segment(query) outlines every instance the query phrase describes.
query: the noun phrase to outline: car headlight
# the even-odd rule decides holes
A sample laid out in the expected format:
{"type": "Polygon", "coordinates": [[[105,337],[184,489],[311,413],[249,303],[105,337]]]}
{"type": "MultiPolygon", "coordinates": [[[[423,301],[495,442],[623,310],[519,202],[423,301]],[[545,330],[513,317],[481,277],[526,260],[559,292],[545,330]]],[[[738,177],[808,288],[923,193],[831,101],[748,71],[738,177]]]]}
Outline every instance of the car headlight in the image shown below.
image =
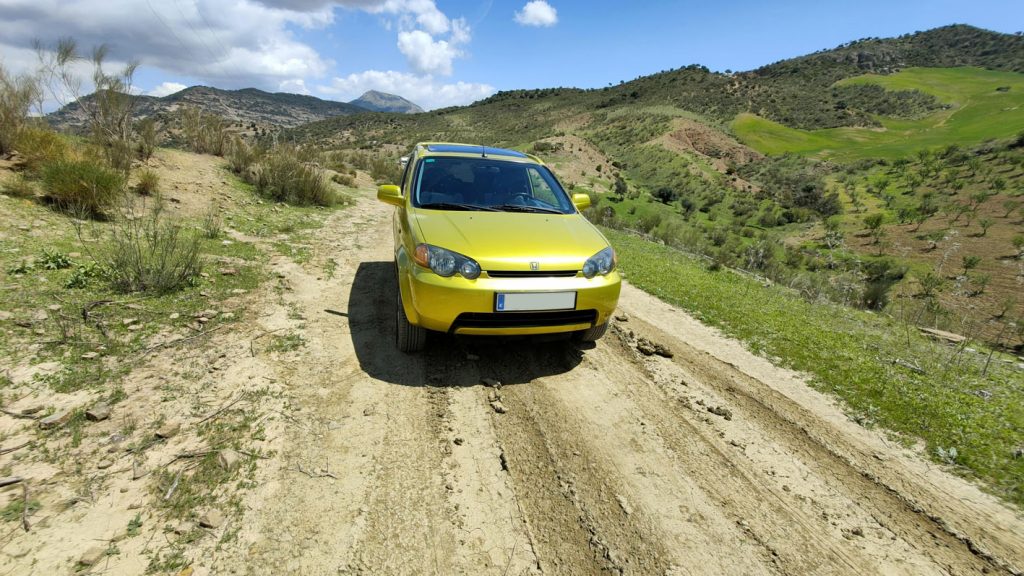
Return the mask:
{"type": "Polygon", "coordinates": [[[586,278],[592,278],[598,275],[604,275],[609,273],[616,267],[616,256],[614,250],[610,247],[602,250],[587,260],[583,267],[583,273],[586,278]]]}
{"type": "Polygon", "coordinates": [[[450,250],[427,244],[419,244],[416,248],[414,258],[417,263],[424,267],[428,268],[436,274],[443,277],[450,277],[457,273],[468,279],[476,279],[481,273],[480,265],[475,260],[450,250]]]}

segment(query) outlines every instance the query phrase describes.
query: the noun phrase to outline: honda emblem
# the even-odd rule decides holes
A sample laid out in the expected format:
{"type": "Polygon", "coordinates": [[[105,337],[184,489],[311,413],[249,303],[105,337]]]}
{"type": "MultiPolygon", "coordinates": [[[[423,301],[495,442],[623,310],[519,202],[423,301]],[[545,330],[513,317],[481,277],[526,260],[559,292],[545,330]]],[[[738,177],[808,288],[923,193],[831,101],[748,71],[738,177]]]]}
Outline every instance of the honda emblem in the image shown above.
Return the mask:
{"type": "Polygon", "coordinates": [[[530,269],[533,271],[538,271],[539,269],[539,265],[540,263],[535,261],[531,261],[533,262],[530,262],[530,269]]]}

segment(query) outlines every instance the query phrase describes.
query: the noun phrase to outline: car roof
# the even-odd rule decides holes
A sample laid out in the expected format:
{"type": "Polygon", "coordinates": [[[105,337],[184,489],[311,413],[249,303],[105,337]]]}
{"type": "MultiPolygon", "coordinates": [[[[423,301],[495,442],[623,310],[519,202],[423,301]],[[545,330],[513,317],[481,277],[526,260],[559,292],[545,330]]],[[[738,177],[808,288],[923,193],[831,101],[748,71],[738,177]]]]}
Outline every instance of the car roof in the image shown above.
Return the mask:
{"type": "Polygon", "coordinates": [[[544,164],[542,160],[533,155],[514,150],[470,144],[439,142],[424,142],[416,145],[415,150],[416,157],[435,156],[452,156],[499,157],[504,160],[508,160],[544,164]]]}

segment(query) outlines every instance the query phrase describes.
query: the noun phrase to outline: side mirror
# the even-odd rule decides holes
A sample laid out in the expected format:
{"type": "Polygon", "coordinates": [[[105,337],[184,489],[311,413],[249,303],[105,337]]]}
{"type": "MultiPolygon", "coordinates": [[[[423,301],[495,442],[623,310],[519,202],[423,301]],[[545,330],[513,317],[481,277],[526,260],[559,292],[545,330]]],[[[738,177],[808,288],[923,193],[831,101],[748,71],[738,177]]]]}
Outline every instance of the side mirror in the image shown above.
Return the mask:
{"type": "Polygon", "coordinates": [[[585,194],[574,194],[572,198],[573,203],[577,208],[578,210],[582,211],[591,206],[591,201],[589,195],[585,194]]]}
{"type": "Polygon", "coordinates": [[[377,197],[379,201],[396,206],[403,206],[405,200],[398,185],[382,185],[378,187],[377,197]]]}

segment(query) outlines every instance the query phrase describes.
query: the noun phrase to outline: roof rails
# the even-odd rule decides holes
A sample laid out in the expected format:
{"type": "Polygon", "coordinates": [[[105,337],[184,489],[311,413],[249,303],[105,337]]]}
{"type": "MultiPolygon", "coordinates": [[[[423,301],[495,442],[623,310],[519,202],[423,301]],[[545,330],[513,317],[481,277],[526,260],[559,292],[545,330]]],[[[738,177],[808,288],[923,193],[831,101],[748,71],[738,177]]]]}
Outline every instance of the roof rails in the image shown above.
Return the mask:
{"type": "Polygon", "coordinates": [[[493,156],[500,156],[527,159],[533,160],[538,163],[543,163],[539,158],[533,155],[515,150],[468,144],[436,142],[424,142],[416,145],[417,152],[432,152],[470,154],[478,154],[484,157],[493,156]]]}

